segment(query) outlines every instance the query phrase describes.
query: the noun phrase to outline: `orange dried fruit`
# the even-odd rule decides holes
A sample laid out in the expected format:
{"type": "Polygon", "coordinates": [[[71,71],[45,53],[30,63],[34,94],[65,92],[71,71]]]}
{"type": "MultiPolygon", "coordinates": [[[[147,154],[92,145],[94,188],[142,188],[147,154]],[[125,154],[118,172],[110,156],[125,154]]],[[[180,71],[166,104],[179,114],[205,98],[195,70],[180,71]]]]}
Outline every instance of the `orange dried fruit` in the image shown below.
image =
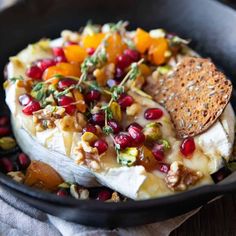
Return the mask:
{"type": "Polygon", "coordinates": [[[104,39],[105,35],[104,33],[96,33],[98,34],[88,35],[83,36],[81,42],[83,47],[86,48],[92,48],[96,49],[102,41],[104,39]]]}
{"type": "Polygon", "coordinates": [[[66,59],[70,62],[80,63],[83,62],[87,55],[86,49],[81,47],[82,46],[76,45],[71,45],[64,47],[64,52],[66,59]]]}
{"type": "Polygon", "coordinates": [[[44,190],[51,191],[55,191],[57,188],[59,184],[63,183],[63,179],[61,177],[52,167],[47,164],[40,161],[32,161],[30,165],[27,169],[24,183],[29,186],[44,190]]]}
{"type": "Polygon", "coordinates": [[[123,52],[127,47],[122,40],[122,36],[117,33],[113,33],[107,40],[107,48],[106,46],[107,58],[108,62],[110,62],[115,63],[116,61],[117,56],[122,54],[123,52]]]}
{"type": "Polygon", "coordinates": [[[157,39],[152,39],[152,42],[148,52],[149,59],[153,64],[160,65],[164,63],[165,63],[167,58],[165,56],[166,51],[167,53],[168,47],[168,43],[167,39],[163,38],[155,38],[157,39]]]}
{"type": "MultiPolygon", "coordinates": [[[[52,78],[57,75],[68,76],[74,76],[79,77],[81,73],[80,68],[80,66],[76,64],[64,63],[60,63],[55,66],[50,67],[44,71],[43,78],[44,80],[48,80],[52,78]]],[[[52,84],[56,84],[58,82],[58,78],[56,78],[51,81],[52,84]]]]}
{"type": "Polygon", "coordinates": [[[78,110],[79,111],[83,113],[85,112],[87,107],[86,106],[86,102],[85,104],[84,98],[81,92],[77,90],[73,90],[73,95],[75,99],[76,105],[76,106],[78,110]]]}
{"type": "Polygon", "coordinates": [[[151,45],[152,43],[152,39],[148,32],[147,32],[140,28],[137,28],[134,39],[134,41],[136,48],[140,53],[144,53],[151,45]]]}

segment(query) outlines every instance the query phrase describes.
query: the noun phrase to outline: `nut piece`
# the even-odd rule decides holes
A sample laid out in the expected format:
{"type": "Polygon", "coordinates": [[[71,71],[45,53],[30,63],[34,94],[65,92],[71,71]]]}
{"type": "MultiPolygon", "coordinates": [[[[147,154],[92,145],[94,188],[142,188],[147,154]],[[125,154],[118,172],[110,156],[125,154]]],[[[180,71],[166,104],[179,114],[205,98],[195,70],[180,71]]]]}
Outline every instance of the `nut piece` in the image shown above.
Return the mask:
{"type": "Polygon", "coordinates": [[[203,174],[199,171],[195,171],[188,168],[184,166],[182,162],[180,162],[176,161],[172,163],[165,179],[167,186],[173,191],[182,191],[186,190],[189,186],[194,185],[203,177],[203,174]]]}
{"type": "Polygon", "coordinates": [[[137,103],[135,103],[130,106],[126,108],[126,114],[129,116],[133,116],[137,115],[140,111],[141,109],[141,105],[137,103]]]}
{"type": "Polygon", "coordinates": [[[13,170],[12,172],[8,172],[7,175],[15,181],[21,183],[23,183],[24,182],[25,176],[21,171],[16,171],[14,172],[13,170]]]}
{"type": "Polygon", "coordinates": [[[106,201],[107,202],[120,202],[121,200],[119,194],[117,192],[113,192],[111,198],[106,201]]]}
{"type": "Polygon", "coordinates": [[[77,199],[82,199],[82,200],[90,198],[89,197],[89,191],[86,189],[80,186],[73,184],[70,187],[70,192],[73,197],[77,199]]]}

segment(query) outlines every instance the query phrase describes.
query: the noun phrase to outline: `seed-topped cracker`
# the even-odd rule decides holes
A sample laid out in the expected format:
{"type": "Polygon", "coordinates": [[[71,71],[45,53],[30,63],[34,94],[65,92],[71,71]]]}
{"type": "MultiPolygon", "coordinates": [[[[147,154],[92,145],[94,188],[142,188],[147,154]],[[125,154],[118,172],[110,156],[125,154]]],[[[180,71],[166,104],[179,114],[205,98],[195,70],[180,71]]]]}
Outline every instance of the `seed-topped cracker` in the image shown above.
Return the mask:
{"type": "Polygon", "coordinates": [[[228,103],[230,99],[232,91],[232,85],[230,80],[226,79],[223,73],[221,73],[209,59],[196,58],[192,57],[185,57],[173,72],[155,81],[155,85],[151,84],[147,86],[146,91],[153,96],[156,101],[164,105],[169,112],[177,132],[177,137],[182,138],[198,135],[208,129],[219,117],[228,103]]]}

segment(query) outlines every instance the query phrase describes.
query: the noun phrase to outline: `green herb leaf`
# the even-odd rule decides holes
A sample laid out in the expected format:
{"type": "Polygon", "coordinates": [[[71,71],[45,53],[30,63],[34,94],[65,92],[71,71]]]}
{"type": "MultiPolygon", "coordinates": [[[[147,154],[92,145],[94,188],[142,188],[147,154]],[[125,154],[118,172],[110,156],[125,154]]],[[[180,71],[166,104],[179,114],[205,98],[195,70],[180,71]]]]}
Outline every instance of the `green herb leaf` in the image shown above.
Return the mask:
{"type": "Polygon", "coordinates": [[[124,93],[125,90],[124,86],[113,86],[112,89],[112,97],[115,101],[118,100],[119,96],[123,93],[124,93]]]}
{"type": "Polygon", "coordinates": [[[132,63],[131,66],[131,72],[129,78],[131,80],[135,80],[136,78],[140,73],[140,71],[137,63],[132,63]]]}
{"type": "Polygon", "coordinates": [[[19,77],[15,77],[9,78],[10,81],[14,83],[17,81],[23,81],[24,80],[23,76],[20,75],[19,77]]]}
{"type": "Polygon", "coordinates": [[[109,135],[109,134],[113,133],[113,129],[109,126],[108,125],[103,127],[103,132],[105,135],[109,135]]]}
{"type": "Polygon", "coordinates": [[[43,82],[39,82],[41,83],[37,83],[33,88],[32,91],[36,92],[37,91],[41,90],[43,88],[44,84],[43,82]]]}

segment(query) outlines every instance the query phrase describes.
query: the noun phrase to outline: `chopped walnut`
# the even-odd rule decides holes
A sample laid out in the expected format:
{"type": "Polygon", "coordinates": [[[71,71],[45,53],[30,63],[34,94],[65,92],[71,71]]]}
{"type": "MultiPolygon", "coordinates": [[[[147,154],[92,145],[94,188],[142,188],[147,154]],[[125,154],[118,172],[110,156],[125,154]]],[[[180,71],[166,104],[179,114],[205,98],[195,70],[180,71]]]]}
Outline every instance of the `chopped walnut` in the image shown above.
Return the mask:
{"type": "Polygon", "coordinates": [[[107,202],[120,202],[121,200],[119,194],[117,192],[113,192],[111,198],[106,201],[107,202]]]}
{"type": "Polygon", "coordinates": [[[203,177],[203,174],[199,171],[195,171],[188,168],[183,165],[183,163],[176,161],[172,163],[165,179],[167,186],[173,191],[182,191],[186,190],[189,186],[194,185],[203,177]]]}
{"type": "Polygon", "coordinates": [[[16,171],[14,172],[13,170],[12,172],[8,172],[7,175],[17,182],[22,183],[24,182],[25,176],[21,171],[16,171]]]}
{"type": "Polygon", "coordinates": [[[129,116],[133,116],[137,115],[140,111],[141,109],[141,105],[137,103],[135,103],[130,106],[126,108],[126,114],[129,116]]]}
{"type": "Polygon", "coordinates": [[[70,192],[73,197],[77,199],[88,199],[89,197],[89,191],[87,189],[77,185],[73,184],[70,187],[70,192]]]}
{"type": "Polygon", "coordinates": [[[48,128],[54,128],[55,126],[55,120],[60,119],[62,118],[65,113],[65,109],[62,107],[56,107],[48,105],[48,106],[43,109],[40,110],[33,113],[33,122],[35,123],[37,132],[38,131],[42,131],[48,128]]]}

